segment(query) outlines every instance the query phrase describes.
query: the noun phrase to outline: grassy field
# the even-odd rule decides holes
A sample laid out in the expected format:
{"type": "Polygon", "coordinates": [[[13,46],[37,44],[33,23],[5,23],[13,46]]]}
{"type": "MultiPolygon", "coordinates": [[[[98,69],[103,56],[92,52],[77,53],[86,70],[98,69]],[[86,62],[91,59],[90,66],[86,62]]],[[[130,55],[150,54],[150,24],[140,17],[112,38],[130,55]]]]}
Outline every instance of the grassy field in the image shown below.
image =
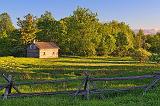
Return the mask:
{"type": "MultiPolygon", "coordinates": [[[[114,77],[129,76],[138,75],[151,74],[156,71],[160,71],[160,64],[150,63],[152,62],[146,63],[140,63],[136,61],[129,57],[122,58],[116,57],[66,57],[55,59],[47,59],[25,58],[3,57],[0,57],[0,73],[10,74],[14,76],[15,81],[19,82],[26,81],[38,81],[62,79],[83,78],[83,72],[88,71],[91,77],[114,77]]],[[[106,105],[113,106],[126,106],[130,105],[147,106],[160,106],[160,86],[155,89],[150,91],[146,95],[142,95],[143,91],[139,90],[127,92],[123,92],[119,93],[115,92],[111,92],[105,93],[106,99],[104,100],[98,99],[95,95],[89,101],[83,100],[79,97],[74,100],[72,96],[64,95],[57,95],[51,96],[20,98],[9,99],[4,101],[0,100],[1,106],[58,106],[56,105],[63,106],[108,106],[106,105]]],[[[51,84],[28,86],[19,86],[20,91],[25,93],[28,92],[42,92],[46,91],[48,92],[53,91],[70,90],[74,90],[81,83],[76,81],[71,83],[51,84]]],[[[115,81],[107,82],[109,81],[101,82],[97,82],[96,85],[100,88],[124,88],[130,86],[135,86],[144,84],[149,82],[152,80],[137,80],[133,81],[115,81]]],[[[0,84],[5,82],[1,76],[0,79],[0,84]]],[[[3,91],[0,92],[2,94],[3,91]]]]}

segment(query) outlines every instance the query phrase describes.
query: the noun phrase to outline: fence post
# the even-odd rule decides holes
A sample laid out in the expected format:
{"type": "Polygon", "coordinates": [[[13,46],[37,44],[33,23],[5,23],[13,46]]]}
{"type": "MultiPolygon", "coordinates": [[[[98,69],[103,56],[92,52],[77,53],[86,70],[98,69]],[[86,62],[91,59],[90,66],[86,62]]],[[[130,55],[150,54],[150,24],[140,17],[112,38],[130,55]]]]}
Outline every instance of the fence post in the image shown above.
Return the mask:
{"type": "Polygon", "coordinates": [[[84,72],[85,77],[82,82],[79,86],[77,91],[76,91],[74,95],[75,97],[79,94],[81,94],[83,99],[85,96],[87,100],[88,99],[89,99],[90,90],[89,83],[89,76],[87,72],[84,72]]]}
{"type": "Polygon", "coordinates": [[[84,72],[85,76],[86,76],[84,84],[84,92],[85,92],[83,96],[82,97],[86,96],[87,100],[89,99],[89,95],[90,91],[89,82],[88,84],[89,80],[89,76],[87,72],[84,72]]]}
{"type": "Polygon", "coordinates": [[[5,90],[5,92],[3,96],[3,100],[6,99],[7,99],[8,94],[10,94],[12,90],[13,83],[12,78],[12,76],[10,75],[7,77],[3,75],[6,80],[8,81],[8,85],[5,90]]]}
{"type": "Polygon", "coordinates": [[[145,95],[147,91],[157,85],[157,84],[160,80],[160,72],[156,72],[154,78],[154,80],[146,87],[144,92],[143,95],[145,95]]]}

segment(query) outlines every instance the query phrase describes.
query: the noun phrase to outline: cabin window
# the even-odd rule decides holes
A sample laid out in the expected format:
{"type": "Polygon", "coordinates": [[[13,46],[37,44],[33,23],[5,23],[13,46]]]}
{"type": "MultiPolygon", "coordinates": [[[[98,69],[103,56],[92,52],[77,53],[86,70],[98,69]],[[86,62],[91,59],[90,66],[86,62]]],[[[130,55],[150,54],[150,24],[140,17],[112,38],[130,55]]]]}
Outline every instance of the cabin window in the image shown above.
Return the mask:
{"type": "Polygon", "coordinates": [[[47,53],[43,52],[43,56],[44,55],[47,53]]]}

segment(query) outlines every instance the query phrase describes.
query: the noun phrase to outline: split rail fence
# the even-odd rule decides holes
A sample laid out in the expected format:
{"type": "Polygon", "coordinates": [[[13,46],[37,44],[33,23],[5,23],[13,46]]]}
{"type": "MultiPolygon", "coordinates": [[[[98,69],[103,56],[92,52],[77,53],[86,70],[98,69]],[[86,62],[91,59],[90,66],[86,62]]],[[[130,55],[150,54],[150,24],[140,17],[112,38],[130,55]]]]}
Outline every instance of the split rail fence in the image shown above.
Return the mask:
{"type": "Polygon", "coordinates": [[[3,90],[4,88],[4,93],[1,97],[4,99],[6,99],[9,97],[17,97],[34,96],[47,95],[64,94],[69,94],[75,97],[79,95],[82,95],[82,97],[88,99],[90,98],[90,94],[99,94],[100,97],[104,99],[105,97],[104,95],[105,91],[126,91],[138,89],[142,89],[144,90],[143,94],[145,94],[148,90],[157,86],[159,81],[160,81],[160,72],[157,72],[151,75],[134,76],[124,77],[105,78],[93,78],[89,76],[87,72],[85,72],[85,76],[86,77],[77,79],[59,80],[44,81],[32,82],[20,82],[18,83],[14,81],[11,75],[5,76],[7,75],[2,74],[3,78],[8,82],[5,84],[0,84],[0,90],[3,90]],[[81,81],[81,83],[76,90],[63,91],[55,92],[50,92],[32,93],[25,93],[21,92],[18,88],[18,86],[23,85],[29,85],[42,84],[57,83],[59,84],[65,82],[71,82],[78,81],[76,80],[81,81]],[[141,86],[134,86],[122,89],[123,88],[115,89],[100,89],[96,86],[95,82],[100,81],[116,81],[133,80],[140,80],[142,79],[152,79],[152,81],[148,84],[141,86]],[[17,92],[16,93],[12,93],[13,89],[17,92]]]}

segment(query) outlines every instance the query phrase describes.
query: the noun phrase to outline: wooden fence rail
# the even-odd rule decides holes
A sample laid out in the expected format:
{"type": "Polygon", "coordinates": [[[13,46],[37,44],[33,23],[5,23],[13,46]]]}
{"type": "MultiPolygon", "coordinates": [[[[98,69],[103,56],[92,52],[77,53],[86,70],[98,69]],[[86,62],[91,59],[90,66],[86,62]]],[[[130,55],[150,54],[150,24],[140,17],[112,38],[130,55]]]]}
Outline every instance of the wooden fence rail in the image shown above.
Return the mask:
{"type": "Polygon", "coordinates": [[[81,80],[83,80],[83,78],[79,78],[77,79],[72,79],[58,80],[45,81],[31,82],[18,82],[14,84],[18,86],[21,85],[29,85],[42,84],[56,83],[70,82],[81,80]]]}
{"type": "Polygon", "coordinates": [[[45,81],[29,82],[18,82],[18,83],[13,81],[13,79],[11,75],[5,76],[7,75],[2,74],[3,78],[8,82],[5,84],[0,84],[0,90],[6,89],[5,90],[5,91],[3,95],[2,94],[3,99],[7,99],[7,97],[14,97],[31,96],[47,95],[64,94],[71,94],[75,97],[78,95],[82,95],[82,97],[89,99],[90,94],[99,94],[101,98],[105,99],[104,92],[105,91],[125,91],[137,89],[144,89],[144,94],[150,89],[156,86],[160,80],[160,72],[157,72],[152,75],[134,76],[124,77],[106,78],[92,78],[87,74],[89,73],[85,72],[85,78],[72,79],[60,80],[45,81]],[[77,90],[64,91],[54,92],[50,92],[32,93],[21,93],[18,88],[17,86],[24,85],[30,85],[41,84],[58,83],[69,82],[73,82],[75,81],[82,81],[77,90]],[[133,80],[140,80],[143,79],[154,79],[149,84],[141,86],[135,86],[126,88],[114,89],[98,89],[96,86],[95,81],[108,81],[133,80]],[[17,93],[12,94],[12,89],[14,89],[17,93]]]}
{"type": "Polygon", "coordinates": [[[122,80],[134,80],[141,79],[152,78],[156,75],[144,75],[142,76],[137,76],[123,77],[109,78],[91,78],[88,80],[95,81],[109,81],[122,80]]]}

